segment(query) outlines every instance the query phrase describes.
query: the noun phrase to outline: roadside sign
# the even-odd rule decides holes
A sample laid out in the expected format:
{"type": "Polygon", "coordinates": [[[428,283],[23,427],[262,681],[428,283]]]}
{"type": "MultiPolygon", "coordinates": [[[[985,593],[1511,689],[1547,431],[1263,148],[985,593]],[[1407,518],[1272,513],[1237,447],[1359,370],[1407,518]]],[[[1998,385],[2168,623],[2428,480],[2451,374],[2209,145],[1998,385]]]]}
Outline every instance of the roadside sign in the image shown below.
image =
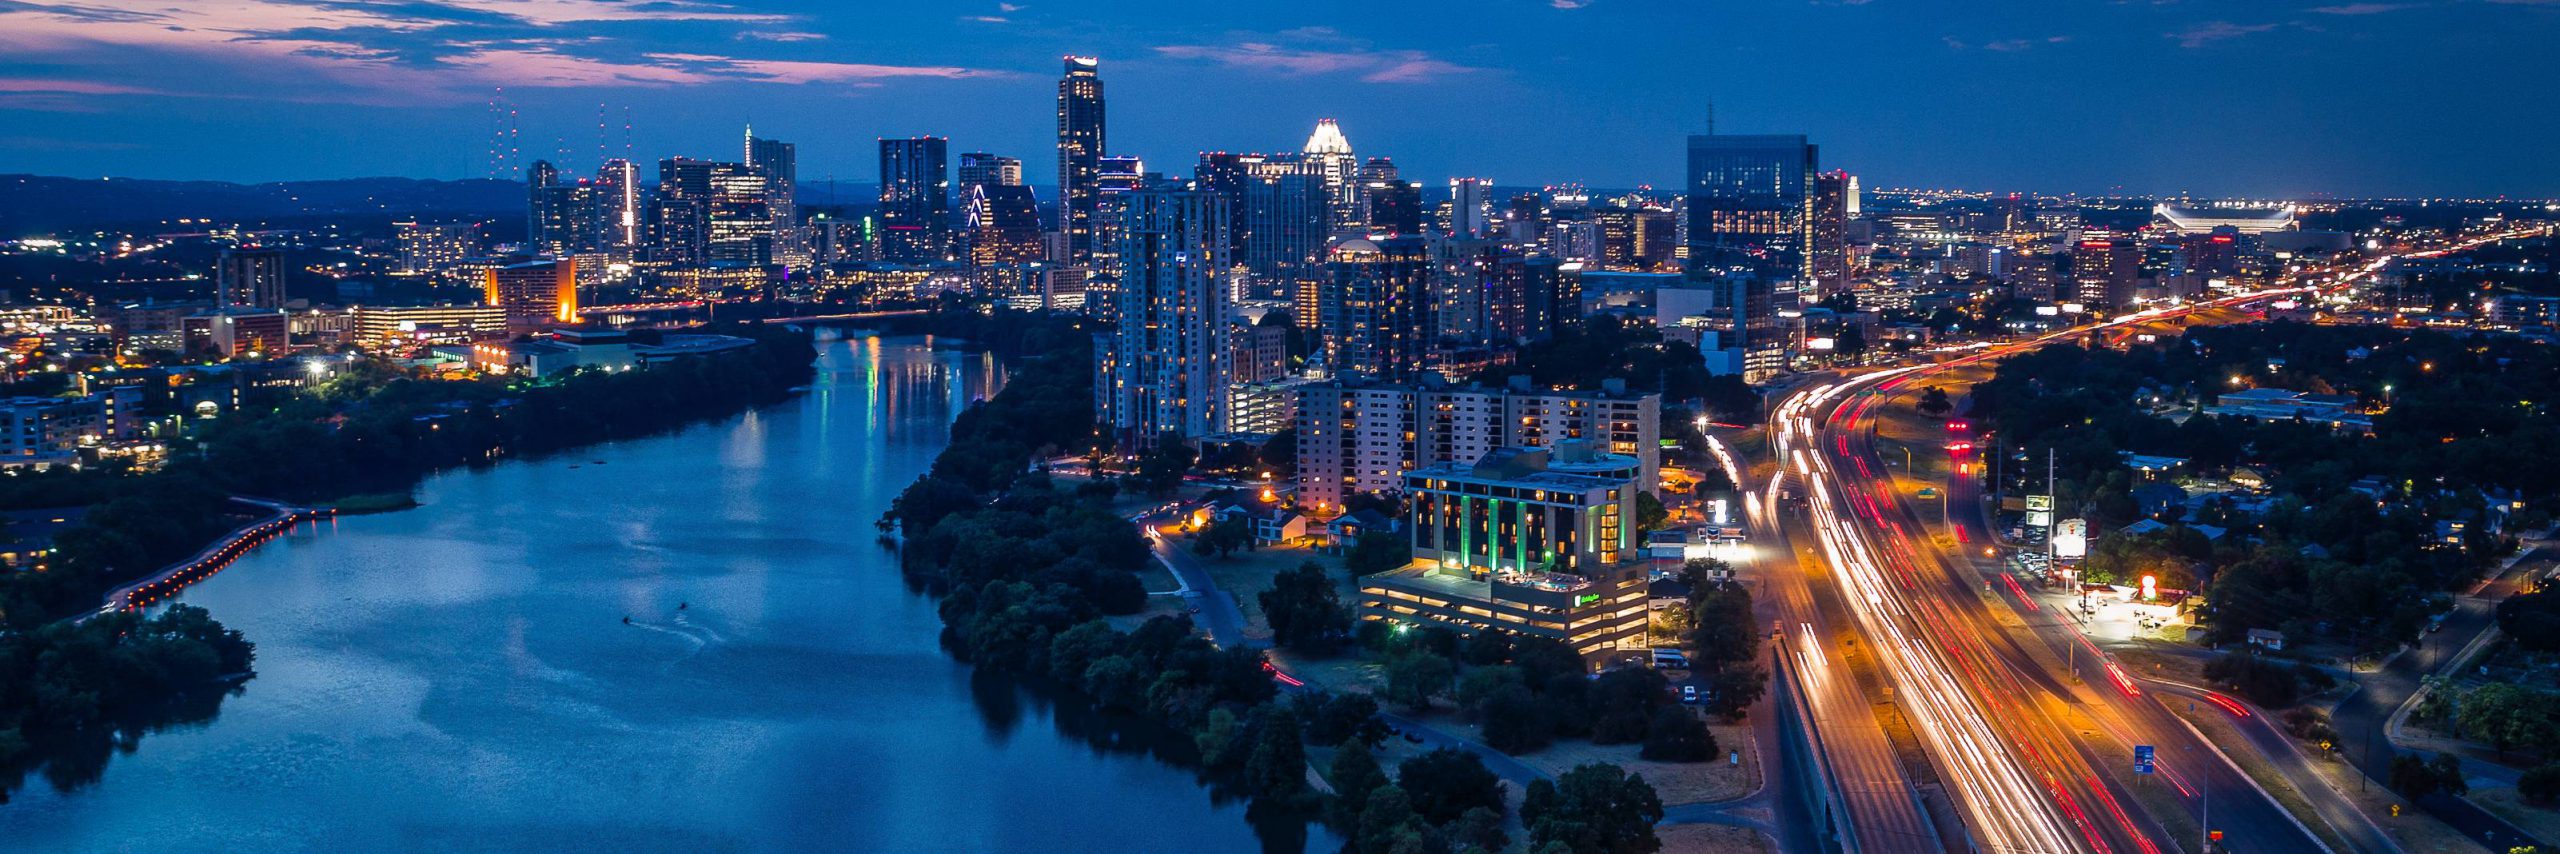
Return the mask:
{"type": "Polygon", "coordinates": [[[2150,774],[2155,772],[2155,748],[2151,745],[2135,745],[2134,750],[2134,757],[2137,772],[2143,774],[2150,774]]]}
{"type": "Polygon", "coordinates": [[[2031,495],[2025,497],[2026,509],[2030,511],[2051,511],[2053,507],[2053,496],[2047,495],[2031,495]]]}

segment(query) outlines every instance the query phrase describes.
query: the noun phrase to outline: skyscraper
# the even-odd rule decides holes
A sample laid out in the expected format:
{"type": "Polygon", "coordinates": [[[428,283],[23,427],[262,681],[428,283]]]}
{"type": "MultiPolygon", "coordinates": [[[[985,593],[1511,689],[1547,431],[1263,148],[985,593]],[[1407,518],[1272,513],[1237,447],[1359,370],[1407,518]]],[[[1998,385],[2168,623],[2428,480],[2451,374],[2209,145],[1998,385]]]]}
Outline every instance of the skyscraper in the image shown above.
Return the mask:
{"type": "Polygon", "coordinates": [[[1450,183],[1451,191],[1451,213],[1448,223],[1451,237],[1477,237],[1490,236],[1491,188],[1489,178],[1453,178],[1450,183]]]}
{"type": "Polygon", "coordinates": [[[1717,300],[1728,324],[1719,333],[1718,350],[1739,351],[1745,376],[1761,375],[1783,366],[1785,340],[1779,329],[1779,310],[1796,308],[1792,303],[1809,274],[1814,176],[1818,167],[1817,148],[1800,135],[1696,135],[1688,138],[1688,272],[1700,283],[1720,291],[1717,300]]]}
{"type": "Polygon", "coordinates": [[[1815,300],[1824,299],[1847,291],[1851,260],[1847,234],[1855,179],[1843,170],[1817,174],[1812,210],[1809,240],[1811,255],[1808,265],[1815,300]]]}
{"type": "Polygon", "coordinates": [[[643,214],[641,208],[641,191],[636,166],[627,159],[608,159],[600,168],[596,181],[599,201],[603,214],[604,234],[608,248],[627,252],[638,247],[642,241],[643,214]]]}
{"type": "Polygon", "coordinates": [[[788,223],[796,220],[796,147],[793,143],[756,137],[750,127],[747,132],[744,163],[767,179],[767,205],[777,222],[788,223]]]}
{"type": "Polygon", "coordinates": [[[680,264],[699,263],[707,259],[710,203],[715,162],[685,158],[669,158],[660,160],[658,190],[651,218],[651,256],[657,260],[680,264]]]}
{"type": "Polygon", "coordinates": [[[1782,279],[1801,280],[1809,276],[1807,257],[1812,225],[1812,195],[1818,163],[1817,148],[1800,135],[1695,135],[1688,140],[1688,199],[1692,267],[1714,271],[1754,272],[1782,279]]]}
{"type": "Polygon", "coordinates": [[[883,226],[883,257],[892,262],[919,264],[947,260],[950,249],[950,198],[947,162],[947,140],[936,136],[880,140],[880,209],[883,226]]]}
{"type": "Polygon", "coordinates": [[[796,147],[793,143],[756,137],[749,126],[746,135],[744,164],[764,179],[765,207],[771,221],[771,256],[788,256],[798,263],[806,261],[805,242],[801,235],[796,204],[796,147]]]}
{"type": "Polygon", "coordinates": [[[1088,263],[1093,247],[1094,216],[1100,158],[1105,151],[1105,114],[1102,82],[1098,75],[1098,58],[1068,56],[1058,88],[1057,115],[1058,178],[1060,189],[1060,231],[1064,234],[1068,264],[1088,263]]]}
{"type": "MultiPolygon", "coordinates": [[[[1252,272],[1258,291],[1267,296],[1300,295],[1324,278],[1320,269],[1331,228],[1331,197],[1316,166],[1296,155],[1246,155],[1240,162],[1244,171],[1243,210],[1235,216],[1246,232],[1240,263],[1252,272]]],[[[1300,317],[1309,326],[1313,317],[1300,317]]]]}
{"type": "Polygon", "coordinates": [[[960,155],[955,174],[954,190],[963,198],[967,198],[975,186],[1018,186],[1023,184],[1021,161],[1016,158],[981,152],[965,152],[960,155]]]}
{"type": "Polygon", "coordinates": [[[274,309],[283,307],[285,266],[282,251],[269,248],[243,247],[226,249],[219,254],[217,276],[218,302],[224,308],[239,307],[274,309]]]}
{"type": "Polygon", "coordinates": [[[1356,238],[1337,243],[1326,265],[1327,281],[1320,290],[1318,312],[1327,364],[1334,371],[1354,371],[1395,381],[1419,377],[1440,329],[1434,313],[1433,267],[1429,248],[1421,237],[1400,237],[1374,241],[1356,238]]]}
{"type": "Polygon", "coordinates": [[[771,207],[774,196],[766,172],[741,163],[713,163],[707,169],[708,195],[705,201],[704,231],[707,261],[747,265],[764,265],[774,259],[775,220],[771,207]]]}
{"type": "Polygon", "coordinates": [[[1123,271],[1116,296],[1118,303],[1116,326],[1097,365],[1097,420],[1112,430],[1124,451],[1150,446],[1167,432],[1192,439],[1224,430],[1230,371],[1227,233],[1229,213],[1223,199],[1214,193],[1186,189],[1148,188],[1121,193],[1119,249],[1123,271]]]}
{"type": "Polygon", "coordinates": [[[1035,198],[1030,188],[1023,185],[982,184],[970,187],[965,212],[971,269],[981,284],[992,281],[999,272],[1010,272],[1006,268],[1042,260],[1045,246],[1035,198]]]}
{"type": "Polygon", "coordinates": [[[538,249],[554,245],[566,231],[565,212],[560,209],[556,189],[561,183],[560,172],[548,160],[536,160],[527,168],[526,179],[528,195],[527,242],[538,249]]]}
{"type": "Polygon", "coordinates": [[[1419,184],[1391,179],[1363,186],[1363,196],[1367,208],[1366,223],[1370,233],[1391,236],[1417,236],[1421,234],[1423,215],[1419,184]]]}
{"type": "Polygon", "coordinates": [[[1356,209],[1358,163],[1350,144],[1334,119],[1321,119],[1302,148],[1302,154],[1311,172],[1321,179],[1327,199],[1329,230],[1353,230],[1360,227],[1360,212],[1356,209]]]}

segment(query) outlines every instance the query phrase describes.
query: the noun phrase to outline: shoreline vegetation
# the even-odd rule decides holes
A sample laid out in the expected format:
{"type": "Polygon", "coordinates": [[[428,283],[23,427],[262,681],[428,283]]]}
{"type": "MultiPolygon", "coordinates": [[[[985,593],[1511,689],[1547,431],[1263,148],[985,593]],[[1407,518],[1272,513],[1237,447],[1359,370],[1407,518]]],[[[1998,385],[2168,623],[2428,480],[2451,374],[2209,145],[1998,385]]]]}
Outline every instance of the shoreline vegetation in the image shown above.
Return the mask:
{"type": "Polygon", "coordinates": [[[752,339],[753,347],[619,374],[584,371],[538,381],[510,378],[452,381],[415,378],[384,361],[360,361],[310,389],[246,389],[238,410],[202,427],[158,472],[134,472],[118,466],[0,476],[0,510],[85,505],[82,522],[54,538],[56,551],[44,570],[0,573],[0,802],[38,767],[61,790],[95,782],[112,747],[129,751],[143,733],[212,718],[222,697],[250,678],[254,646],[198,608],[180,605],[155,618],[114,612],[87,619],[108,591],[186,557],[243,522],[233,494],[335,507],[341,513],[387,512],[414,506],[416,484],[440,471],[562,452],[601,442],[652,435],[784,400],[814,377],[817,352],[807,331],[789,327],[724,325],[705,330],[752,339]]]}
{"type": "MultiPolygon", "coordinates": [[[[1650,784],[1613,766],[1593,763],[1527,786],[1518,824],[1507,823],[1503,785],[1475,753],[1454,749],[1430,750],[1389,769],[1379,762],[1388,733],[1377,698],[1364,693],[1282,695],[1259,650],[1217,647],[1198,633],[1188,615],[1157,615],[1124,632],[1104,619],[1143,611],[1147,595],[1138,575],[1154,558],[1133,523],[1108,509],[1122,484],[1104,479],[1063,485],[1025,463],[1091,448],[1094,438],[1091,338],[1071,318],[1000,310],[935,329],[1017,357],[1003,390],[959,415],[929,471],[907,487],[877,523],[912,583],[939,597],[943,644],[957,659],[1037,689],[1073,697],[1161,743],[1156,758],[1197,771],[1214,801],[1246,800],[1247,817],[1270,850],[1302,850],[1312,821],[1330,827],[1350,851],[1500,851],[1512,846],[1506,827],[1525,828],[1536,851],[1658,851],[1653,826],[1663,810],[1650,784]],[[1309,783],[1310,751],[1331,757],[1322,767],[1327,793],[1309,783]]],[[[1325,655],[1352,641],[1347,611],[1332,601],[1333,616],[1281,639],[1293,650],[1325,655]]],[[[1406,686],[1424,702],[1452,689],[1455,673],[1443,673],[1439,684],[1406,686]]],[[[1564,651],[1563,680],[1582,687],[1581,664],[1564,651]]],[[[1456,646],[1454,635],[1427,631],[1422,641],[1456,646]]],[[[1513,645],[1494,637],[1476,644],[1510,655],[1513,645]]],[[[1315,588],[1327,588],[1320,569],[1308,567],[1315,588]]]]}

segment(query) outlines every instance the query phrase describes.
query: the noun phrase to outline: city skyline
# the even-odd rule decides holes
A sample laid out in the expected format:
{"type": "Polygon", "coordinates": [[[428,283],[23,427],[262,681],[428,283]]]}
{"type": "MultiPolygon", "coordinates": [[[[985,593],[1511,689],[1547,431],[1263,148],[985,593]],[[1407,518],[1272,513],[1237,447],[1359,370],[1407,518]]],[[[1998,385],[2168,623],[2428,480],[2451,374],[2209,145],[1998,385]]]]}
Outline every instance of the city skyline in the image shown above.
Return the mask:
{"type": "Polygon", "coordinates": [[[601,157],[722,156],[744,123],[802,144],[802,180],[876,181],[873,139],[941,135],[961,149],[1023,158],[1029,183],[1054,188],[1054,70],[1060,54],[1098,55],[1117,101],[1109,150],[1176,164],[1203,150],[1288,151],[1319,118],[1336,118],[1359,151],[1392,154],[1412,178],[1486,175],[1505,185],[1677,186],[1682,137],[1714,128],[1723,133],[1804,133],[1826,148],[1824,163],[1872,177],[1868,185],[2061,192],[2275,196],[2560,196],[2560,168],[2531,142],[2560,132],[2560,113],[2478,82],[2531,74],[2531,48],[2560,28],[2560,4],[2517,2],[2307,4],[2282,10],[2222,3],[2073,5],[2028,15],[1926,4],[1854,3],[1670,10],[1607,0],[1374,8],[1322,3],[1285,10],[1224,9],[1186,17],[1148,1],[1069,9],[1038,4],[949,4],[837,14],[812,3],[435,0],[392,8],[255,0],[206,11],[38,1],[0,6],[1,157],[15,172],[256,181],[391,175],[430,177],[510,176],[538,157],[587,173],[601,157]],[[493,93],[515,112],[514,153],[491,157],[493,93]],[[2375,133],[2376,123],[2432,129],[2428,134],[2375,133]]]}

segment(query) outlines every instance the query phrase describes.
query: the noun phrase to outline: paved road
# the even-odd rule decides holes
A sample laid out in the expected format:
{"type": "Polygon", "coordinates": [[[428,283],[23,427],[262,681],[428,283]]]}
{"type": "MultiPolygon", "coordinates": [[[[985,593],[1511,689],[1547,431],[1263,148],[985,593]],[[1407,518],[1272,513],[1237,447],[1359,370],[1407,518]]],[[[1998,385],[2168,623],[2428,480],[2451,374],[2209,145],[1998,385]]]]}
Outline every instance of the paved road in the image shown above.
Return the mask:
{"type": "MultiPolygon", "coordinates": [[[[2400,752],[2392,746],[2386,729],[2390,718],[2415,694],[2423,678],[2448,665],[2458,652],[2494,625],[2494,604],[2514,592],[2523,578],[2546,569],[2558,553],[2541,547],[2469,595],[2458,597],[2456,609],[2444,620],[2444,630],[2423,635],[2421,645],[2392,659],[2382,670],[2361,676],[2358,690],[2340,703],[2332,714],[2333,726],[2341,733],[2344,751],[2351,761],[2377,784],[2388,780],[2390,762],[2400,752]]],[[[2462,797],[2435,795],[2414,802],[2465,835],[2497,852],[2524,845],[2550,846],[2534,840],[2522,830],[2462,797]]],[[[2478,761],[2466,759],[2466,767],[2478,761]]]]}
{"type": "Polygon", "coordinates": [[[1142,517],[1140,521],[1155,555],[1183,584],[1185,600],[1196,610],[1192,617],[1208,634],[1211,641],[1222,647],[1241,645],[1251,648],[1268,647],[1267,641],[1257,641],[1247,637],[1244,630],[1244,619],[1233,595],[1220,589],[1215,581],[1183,544],[1177,543],[1156,532],[1156,526],[1171,523],[1169,518],[1142,517]]]}
{"type": "MultiPolygon", "coordinates": [[[[2201,687],[2168,681],[2145,679],[2144,686],[2163,695],[2162,703],[2184,701],[2199,712],[2209,707],[2229,717],[2248,742],[2245,749],[2253,749],[2277,769],[2310,802],[2319,819],[2343,837],[2354,851],[2394,852],[2398,847],[2373,820],[2337,791],[2313,767],[2311,763],[2329,761],[2308,755],[2271,715],[2246,701],[2201,687]]],[[[2224,745],[2225,751],[2245,748],[2239,745],[2224,745]]]]}

